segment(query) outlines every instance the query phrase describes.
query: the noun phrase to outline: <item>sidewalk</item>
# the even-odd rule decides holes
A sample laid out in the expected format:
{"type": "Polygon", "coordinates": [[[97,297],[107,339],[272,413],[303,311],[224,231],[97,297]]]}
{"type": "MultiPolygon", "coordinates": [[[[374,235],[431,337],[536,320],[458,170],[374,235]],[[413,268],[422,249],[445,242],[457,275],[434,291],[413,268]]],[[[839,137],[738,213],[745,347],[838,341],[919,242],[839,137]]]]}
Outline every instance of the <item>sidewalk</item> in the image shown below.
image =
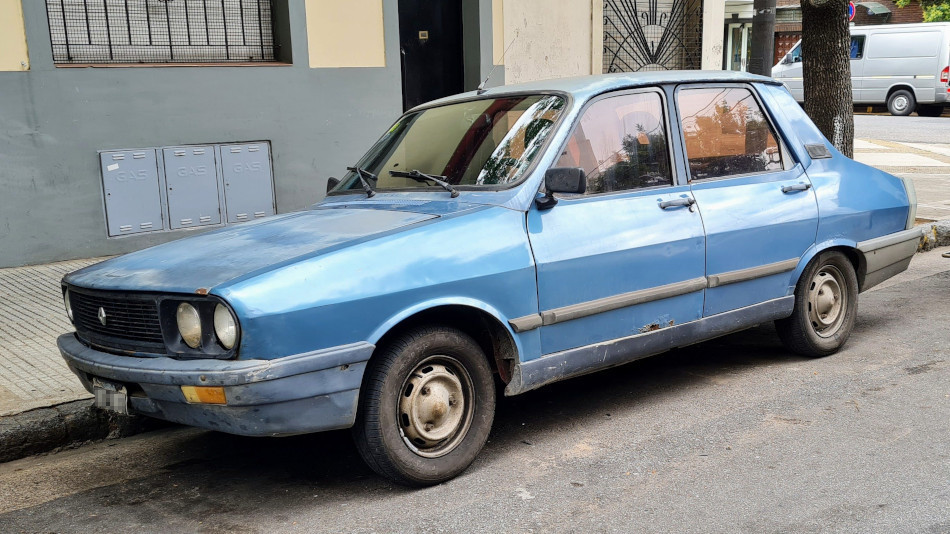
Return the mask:
{"type": "MultiPolygon", "coordinates": [[[[81,441],[133,433],[152,426],[135,418],[117,419],[91,409],[90,396],[67,368],[56,347],[56,337],[72,330],[61,297],[60,280],[67,273],[98,262],[107,258],[92,258],[25,267],[0,269],[0,448],[17,449],[13,452],[0,450],[0,461],[81,441]]],[[[950,144],[898,143],[880,140],[862,139],[855,142],[855,159],[894,174],[912,177],[918,194],[918,223],[950,219],[950,144]]],[[[925,276],[950,268],[950,260],[940,258],[939,252],[931,252],[911,264],[915,276],[925,276]]],[[[941,240],[950,240],[950,236],[941,236],[941,240]]]]}

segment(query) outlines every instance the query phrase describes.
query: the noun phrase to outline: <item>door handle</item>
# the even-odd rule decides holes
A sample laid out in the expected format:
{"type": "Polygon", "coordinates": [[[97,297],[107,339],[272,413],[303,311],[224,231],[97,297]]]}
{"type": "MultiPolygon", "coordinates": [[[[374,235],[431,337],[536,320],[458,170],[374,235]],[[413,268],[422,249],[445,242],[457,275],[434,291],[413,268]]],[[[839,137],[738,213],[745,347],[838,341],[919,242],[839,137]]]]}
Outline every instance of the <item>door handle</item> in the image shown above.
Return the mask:
{"type": "Polygon", "coordinates": [[[811,188],[811,183],[798,183],[800,184],[788,185],[782,187],[782,192],[787,194],[788,193],[807,190],[811,188]]]}
{"type": "Polygon", "coordinates": [[[660,208],[665,210],[666,209],[674,207],[690,207],[696,203],[695,199],[691,197],[679,197],[681,198],[670,199],[672,200],[661,201],[658,203],[660,208]]]}

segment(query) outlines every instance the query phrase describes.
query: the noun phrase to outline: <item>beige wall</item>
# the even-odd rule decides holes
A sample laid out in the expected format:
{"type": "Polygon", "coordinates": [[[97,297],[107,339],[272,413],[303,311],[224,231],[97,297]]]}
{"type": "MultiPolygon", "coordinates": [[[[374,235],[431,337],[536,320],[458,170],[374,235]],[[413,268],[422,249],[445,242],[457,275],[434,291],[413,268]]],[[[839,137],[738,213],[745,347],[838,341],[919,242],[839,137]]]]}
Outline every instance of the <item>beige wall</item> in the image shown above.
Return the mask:
{"type": "Polygon", "coordinates": [[[597,0],[502,0],[503,7],[504,47],[510,47],[504,59],[506,83],[515,83],[560,77],[585,75],[600,71],[600,64],[592,65],[592,45],[594,41],[592,29],[592,9],[597,0]]]}
{"type": "Polygon", "coordinates": [[[306,0],[306,11],[309,57],[310,68],[355,67],[385,67],[385,51],[382,0],[306,0]]]}
{"type": "Polygon", "coordinates": [[[24,25],[21,0],[0,0],[0,71],[20,71],[29,69],[29,60],[24,25]]]}

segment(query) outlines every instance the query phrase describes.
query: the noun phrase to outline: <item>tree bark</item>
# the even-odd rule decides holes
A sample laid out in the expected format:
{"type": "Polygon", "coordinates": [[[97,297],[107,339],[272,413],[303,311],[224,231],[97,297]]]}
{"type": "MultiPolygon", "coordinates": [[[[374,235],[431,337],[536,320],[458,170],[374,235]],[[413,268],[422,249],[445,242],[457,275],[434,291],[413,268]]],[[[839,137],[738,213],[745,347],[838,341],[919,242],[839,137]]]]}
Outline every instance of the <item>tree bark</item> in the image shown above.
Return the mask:
{"type": "Polygon", "coordinates": [[[753,19],[751,37],[751,56],[749,60],[749,72],[765,76],[771,76],[771,72],[774,61],[774,41],[776,6],[776,0],[754,0],[753,7],[753,19]]]}
{"type": "Polygon", "coordinates": [[[847,0],[801,0],[803,33],[802,42],[804,109],[820,130],[838,150],[848,157],[853,157],[854,124],[853,117],[853,104],[850,65],[850,37],[847,0]]]}

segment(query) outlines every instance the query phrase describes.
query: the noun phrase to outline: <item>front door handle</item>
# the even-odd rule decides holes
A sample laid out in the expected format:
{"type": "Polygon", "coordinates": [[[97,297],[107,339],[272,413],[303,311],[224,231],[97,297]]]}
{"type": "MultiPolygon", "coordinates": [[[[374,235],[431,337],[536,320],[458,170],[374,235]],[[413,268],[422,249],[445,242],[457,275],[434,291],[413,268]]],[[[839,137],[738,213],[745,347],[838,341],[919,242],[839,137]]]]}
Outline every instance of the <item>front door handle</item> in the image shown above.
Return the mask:
{"type": "Polygon", "coordinates": [[[811,183],[798,183],[800,184],[788,185],[782,187],[782,192],[787,194],[788,193],[807,190],[811,188],[811,183]]]}
{"type": "Polygon", "coordinates": [[[659,207],[664,210],[669,208],[676,207],[690,207],[696,203],[695,199],[691,197],[682,197],[673,199],[659,202],[659,207]]]}

